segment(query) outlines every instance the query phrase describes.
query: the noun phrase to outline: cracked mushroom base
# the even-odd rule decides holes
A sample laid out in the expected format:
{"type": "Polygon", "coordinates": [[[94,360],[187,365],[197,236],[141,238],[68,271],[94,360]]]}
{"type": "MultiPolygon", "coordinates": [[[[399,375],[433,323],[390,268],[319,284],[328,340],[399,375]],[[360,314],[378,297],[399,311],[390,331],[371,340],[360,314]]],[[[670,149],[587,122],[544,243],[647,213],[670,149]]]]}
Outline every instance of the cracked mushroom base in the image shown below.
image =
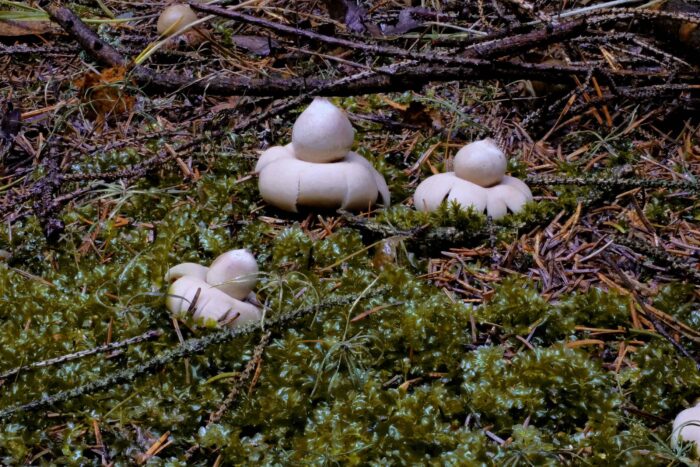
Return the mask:
{"type": "Polygon", "coordinates": [[[259,175],[259,188],[264,201],[286,211],[297,212],[300,206],[337,209],[360,210],[370,208],[380,199],[383,206],[388,206],[390,201],[388,187],[382,175],[363,157],[353,152],[349,152],[346,157],[337,162],[323,163],[308,162],[296,159],[290,145],[272,148],[264,153],[257,164],[256,171],[259,175]]]}
{"type": "Polygon", "coordinates": [[[471,207],[478,212],[483,212],[495,219],[503,218],[509,211],[515,213],[520,212],[526,203],[533,199],[532,194],[528,186],[519,179],[508,176],[503,176],[500,183],[491,187],[482,187],[474,183],[461,179],[452,172],[434,175],[423,181],[417,188],[414,195],[414,206],[421,211],[436,211],[443,201],[459,203],[465,209],[471,207]]]}

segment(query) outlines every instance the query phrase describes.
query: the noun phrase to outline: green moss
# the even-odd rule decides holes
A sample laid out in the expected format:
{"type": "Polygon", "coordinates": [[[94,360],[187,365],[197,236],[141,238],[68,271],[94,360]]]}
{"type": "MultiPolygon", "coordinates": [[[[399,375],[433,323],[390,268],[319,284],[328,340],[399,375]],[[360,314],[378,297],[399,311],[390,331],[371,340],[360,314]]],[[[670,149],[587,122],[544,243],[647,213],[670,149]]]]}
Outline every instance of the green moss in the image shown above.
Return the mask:
{"type": "Polygon", "coordinates": [[[431,220],[434,226],[446,226],[455,227],[460,230],[470,232],[476,232],[483,231],[486,225],[486,215],[477,212],[471,207],[464,209],[458,202],[454,201],[449,203],[443,202],[437,210],[431,214],[431,220]]]}
{"type": "MultiPolygon", "coordinates": [[[[206,263],[227,249],[246,247],[255,252],[263,273],[257,290],[268,317],[342,296],[352,296],[357,302],[325,309],[276,332],[265,352],[255,387],[245,386],[233,406],[219,422],[206,428],[208,415],[218,408],[230,390],[231,378],[209,379],[241,371],[251,359],[257,336],[244,336],[103,391],[66,401],[40,413],[26,412],[0,422],[0,462],[12,465],[49,450],[34,463],[88,465],[102,462],[93,450],[96,424],[116,465],[133,464],[163,433],[170,432],[173,443],[150,462],[155,465],[186,465],[182,454],[196,442],[201,446],[188,465],[210,465],[219,454],[227,464],[473,465],[589,463],[599,465],[669,464],[673,459],[665,440],[670,430],[669,421],[700,394],[700,376],[693,361],[682,357],[660,336],[630,330],[629,297],[593,289],[585,293],[565,293],[548,302],[534,281],[505,277],[484,305],[465,304],[432,285],[425,276],[427,261],[405,261],[377,267],[358,230],[346,225],[322,239],[305,215],[285,215],[261,204],[254,181],[244,179],[253,167],[257,136],[249,132],[222,144],[205,145],[197,156],[202,178],[187,182],[174,170],[132,186],[102,185],[60,214],[66,226],[60,249],[49,247],[34,216],[0,227],[0,248],[13,252],[12,260],[0,262],[0,370],[128,338],[158,327],[167,331],[159,340],[134,346],[120,355],[99,355],[47,369],[24,371],[0,388],[1,409],[100,379],[177,347],[179,341],[163,302],[163,276],[168,267],[185,260],[206,263]],[[593,336],[577,326],[618,330],[602,337],[604,345],[569,349],[566,344],[593,336]],[[628,365],[614,367],[622,343],[628,346],[628,365]]],[[[475,235],[459,246],[479,246],[493,231],[496,241],[513,241],[526,230],[547,224],[562,209],[570,212],[598,195],[587,188],[553,187],[550,193],[559,199],[529,204],[524,211],[490,225],[484,215],[445,203],[435,214],[420,213],[402,204],[378,212],[372,221],[400,230],[449,227],[475,235]]],[[[653,305],[686,324],[698,327],[697,300],[691,285],[674,284],[661,289],[653,305]]],[[[126,149],[72,161],[76,170],[107,170],[144,157],[126,149]]],[[[407,176],[379,155],[360,149],[386,176],[399,202],[411,193],[407,176]]],[[[483,272],[492,266],[475,259],[462,266],[465,273],[483,272]]],[[[208,335],[212,329],[192,329],[184,322],[179,327],[185,338],[208,335]]],[[[410,157],[415,158],[440,138],[420,139],[410,157]]],[[[651,218],[667,219],[653,201],[646,205],[651,218]]],[[[525,271],[531,257],[517,257],[525,271]]],[[[435,106],[451,112],[438,95],[435,106]]],[[[522,175],[523,167],[513,161],[510,168],[522,175]]],[[[344,107],[360,106],[348,98],[344,107]]],[[[682,340],[694,353],[698,346],[682,340]]],[[[368,105],[382,105],[373,97],[368,105]]]]}
{"type": "Polygon", "coordinates": [[[462,390],[468,398],[469,409],[482,424],[495,424],[493,431],[507,437],[516,424],[521,424],[527,419],[535,426],[547,431],[546,441],[558,444],[574,443],[580,447],[606,443],[606,439],[615,434],[621,421],[620,417],[616,415],[622,400],[621,395],[612,389],[612,380],[602,369],[583,352],[566,349],[559,345],[517,354],[510,362],[504,358],[504,349],[497,347],[480,349],[467,356],[462,364],[463,376],[462,390]],[[588,432],[584,438],[577,435],[585,428],[588,432]]]}
{"type": "Polygon", "coordinates": [[[637,365],[622,372],[621,379],[632,403],[642,410],[655,415],[674,414],[692,405],[700,393],[700,374],[692,360],[685,358],[667,358],[675,351],[669,343],[661,339],[656,339],[634,353],[631,360],[637,365]]]}

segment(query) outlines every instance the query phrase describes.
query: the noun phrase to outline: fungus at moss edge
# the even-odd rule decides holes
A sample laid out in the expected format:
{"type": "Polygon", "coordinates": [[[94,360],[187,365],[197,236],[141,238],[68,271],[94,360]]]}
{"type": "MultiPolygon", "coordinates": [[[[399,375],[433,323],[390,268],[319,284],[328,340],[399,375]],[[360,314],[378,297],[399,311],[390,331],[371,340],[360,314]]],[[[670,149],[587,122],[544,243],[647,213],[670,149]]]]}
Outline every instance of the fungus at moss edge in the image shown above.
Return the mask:
{"type": "Polygon", "coordinates": [[[368,209],[380,199],[383,206],[389,206],[390,197],[386,181],[367,159],[350,150],[354,139],[354,130],[345,113],[323,98],[316,98],[299,117],[293,126],[291,143],[284,146],[271,147],[260,156],[255,171],[259,176],[259,190],[265,201],[283,210],[297,212],[299,206],[355,210],[368,209]]]}
{"type": "Polygon", "coordinates": [[[217,257],[209,268],[195,263],[183,263],[170,268],[165,277],[166,281],[173,281],[169,287],[166,300],[166,307],[176,316],[184,316],[189,310],[197,322],[208,324],[213,322],[222,325],[236,326],[262,319],[260,308],[249,302],[254,301],[253,287],[257,284],[258,267],[254,257],[249,251],[240,249],[228,251],[217,257]]]}
{"type": "Polygon", "coordinates": [[[671,443],[672,447],[676,448],[681,440],[695,443],[695,452],[700,457],[700,401],[698,401],[695,406],[691,407],[680,412],[673,421],[673,428],[671,436],[671,443]]]}
{"type": "Polygon", "coordinates": [[[454,171],[431,176],[422,182],[416,189],[414,196],[414,206],[420,211],[436,211],[443,201],[455,201],[465,208],[470,207],[479,212],[485,212],[495,220],[504,217],[509,211],[516,213],[522,210],[525,204],[533,199],[531,191],[524,182],[516,178],[505,175],[507,164],[506,156],[491,139],[472,142],[460,149],[454,158],[454,171]]]}

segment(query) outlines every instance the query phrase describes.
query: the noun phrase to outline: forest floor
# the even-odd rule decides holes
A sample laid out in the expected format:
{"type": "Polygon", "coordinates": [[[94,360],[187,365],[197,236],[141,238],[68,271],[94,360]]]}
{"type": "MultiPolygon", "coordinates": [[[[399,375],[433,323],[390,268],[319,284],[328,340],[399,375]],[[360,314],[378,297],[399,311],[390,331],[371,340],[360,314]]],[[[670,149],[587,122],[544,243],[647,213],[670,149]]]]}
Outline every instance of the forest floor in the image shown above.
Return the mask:
{"type": "Polygon", "coordinates": [[[192,5],[203,21],[174,39],[159,40],[155,23],[166,2],[0,2],[0,463],[100,465],[347,464],[519,465],[570,464],[695,465],[694,447],[670,443],[673,418],[700,398],[700,203],[699,77],[700,5],[697,1],[530,1],[526,0],[379,2],[255,0],[192,5]],[[314,96],[326,96],[346,112],[357,131],[354,148],[385,175],[393,205],[361,213],[307,210],[287,214],[261,200],[254,167],[263,149],[289,142],[293,122],[314,96]],[[168,314],[164,276],[170,266],[187,261],[206,264],[225,251],[241,247],[254,253],[262,272],[255,292],[266,313],[263,326],[210,329],[168,314]],[[455,152],[467,142],[492,137],[509,157],[509,173],[526,181],[536,197],[523,211],[498,220],[450,204],[431,214],[414,211],[411,194],[425,177],[450,169],[455,152]]]}

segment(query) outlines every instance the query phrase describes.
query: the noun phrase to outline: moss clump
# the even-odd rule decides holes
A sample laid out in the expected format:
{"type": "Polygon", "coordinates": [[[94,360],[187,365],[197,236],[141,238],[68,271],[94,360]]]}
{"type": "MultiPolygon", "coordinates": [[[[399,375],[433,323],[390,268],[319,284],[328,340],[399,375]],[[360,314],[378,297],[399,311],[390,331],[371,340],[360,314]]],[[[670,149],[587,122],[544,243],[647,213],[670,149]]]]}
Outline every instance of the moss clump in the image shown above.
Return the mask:
{"type": "Polygon", "coordinates": [[[615,329],[628,325],[629,299],[614,293],[593,289],[583,294],[571,294],[553,303],[547,302],[532,284],[519,279],[507,279],[496,288],[496,292],[491,300],[476,313],[477,318],[485,323],[494,324],[503,329],[504,333],[530,337],[531,341],[538,345],[549,345],[565,339],[575,339],[574,329],[577,325],[592,328],[615,329]]]}
{"type": "MultiPolygon", "coordinates": [[[[0,450],[6,462],[29,454],[40,443],[58,453],[56,462],[93,462],[94,456],[84,445],[94,418],[100,419],[101,433],[115,460],[126,462],[145,450],[134,428],[135,422],[153,438],[169,430],[179,453],[197,441],[202,447],[196,458],[216,450],[231,463],[315,463],[378,464],[496,462],[518,459],[536,463],[553,463],[582,454],[594,462],[639,460],[645,457],[628,446],[654,446],[650,431],[625,414],[625,403],[666,417],[690,402],[700,383],[691,362],[679,359],[668,365],[671,348],[655,337],[633,356],[639,366],[610,374],[598,354],[563,346],[577,336],[574,325],[614,328],[625,324],[626,298],[598,291],[562,297],[552,304],[541,299],[534,284],[510,279],[497,288],[489,304],[474,309],[457,302],[417,277],[412,269],[386,265],[379,271],[365,254],[353,255],[364,248],[358,232],[342,228],[321,242],[297,225],[269,236],[271,227],[249,224],[239,231],[241,245],[263,237],[260,251],[269,274],[261,283],[272,314],[342,294],[356,294],[356,306],[335,307],[295,324],[273,339],[265,354],[260,377],[250,395],[242,395],[234,409],[217,424],[204,428],[207,413],[216,409],[228,390],[228,379],[202,384],[218,374],[240,371],[251,357],[255,339],[242,338],[189,359],[189,365],[177,364],[109,391],[66,402],[55,409],[69,415],[73,427],[62,431],[60,439],[39,436],[55,422],[25,414],[3,423],[0,450]],[[490,341],[472,342],[469,314],[474,314],[480,335],[494,323],[499,330],[490,341]],[[526,336],[536,328],[530,342],[536,349],[514,352],[512,334],[526,336]],[[364,318],[353,321],[361,312],[387,305],[364,318]],[[499,445],[487,432],[508,442],[499,445]]],[[[165,323],[160,298],[143,296],[162,276],[165,265],[193,248],[212,258],[226,245],[225,234],[200,227],[210,213],[194,210],[187,205],[171,210],[161,222],[154,243],[134,232],[115,231],[115,243],[143,248],[137,257],[117,256],[113,264],[94,265],[88,276],[63,256],[58,271],[47,268],[45,277],[60,287],[26,279],[5,266],[0,267],[0,285],[13,292],[5,299],[22,306],[2,315],[2,359],[10,366],[99,344],[105,337],[111,320],[118,339],[165,323]],[[70,288],[66,275],[87,288],[70,288]],[[116,303],[103,293],[118,297],[116,303]]],[[[121,360],[87,359],[56,369],[23,374],[3,392],[3,406],[41,396],[42,388],[65,389],[146,359],[151,354],[176,345],[176,335],[169,334],[160,341],[135,347],[121,360]]],[[[682,305],[671,301],[671,291],[662,305],[672,312],[682,305]]],[[[163,462],[170,457],[166,450],[159,457],[163,462]]]]}
{"type": "Polygon", "coordinates": [[[496,422],[501,428],[524,422],[529,416],[531,424],[556,434],[552,439],[560,436],[562,441],[585,427],[589,429],[590,438],[613,435],[620,420],[614,415],[621,402],[621,395],[609,390],[612,384],[610,377],[602,370],[599,363],[592,361],[585,353],[560,346],[553,346],[519,354],[510,360],[504,359],[504,348],[492,347],[477,350],[465,358],[462,364],[463,376],[462,390],[468,395],[470,409],[479,416],[481,423],[496,422]]]}

